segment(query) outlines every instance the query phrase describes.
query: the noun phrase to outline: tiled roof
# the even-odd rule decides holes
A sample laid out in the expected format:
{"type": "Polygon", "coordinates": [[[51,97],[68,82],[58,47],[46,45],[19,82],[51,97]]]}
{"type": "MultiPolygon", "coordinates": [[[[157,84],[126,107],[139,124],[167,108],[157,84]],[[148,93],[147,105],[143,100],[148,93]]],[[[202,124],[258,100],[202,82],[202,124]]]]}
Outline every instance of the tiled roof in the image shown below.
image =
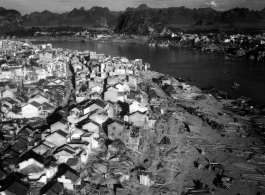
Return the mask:
{"type": "Polygon", "coordinates": [[[67,170],[64,175],[65,175],[65,177],[73,182],[76,182],[79,178],[80,177],[71,171],[67,170]]]}
{"type": "Polygon", "coordinates": [[[10,157],[14,157],[19,156],[19,154],[16,150],[15,152],[11,147],[8,147],[5,151],[4,153],[10,157]]]}
{"type": "Polygon", "coordinates": [[[11,193],[15,195],[26,195],[29,190],[29,188],[21,183],[16,181],[10,185],[6,190],[6,191],[11,193]]]}
{"type": "Polygon", "coordinates": [[[81,136],[83,137],[89,137],[94,133],[86,133],[81,136]]]}
{"type": "Polygon", "coordinates": [[[94,104],[96,101],[95,100],[91,100],[93,101],[86,102],[84,106],[83,105],[83,109],[87,108],[94,104]]]}
{"type": "Polygon", "coordinates": [[[54,107],[46,102],[45,102],[41,105],[43,106],[43,110],[52,110],[53,108],[54,107]]]}
{"type": "Polygon", "coordinates": [[[83,189],[85,187],[86,187],[87,184],[86,183],[82,181],[81,185],[77,186],[76,185],[76,190],[79,191],[83,189]]]}
{"type": "Polygon", "coordinates": [[[98,126],[101,127],[101,125],[95,121],[91,120],[91,124],[92,122],[93,124],[98,126]]]}
{"type": "Polygon", "coordinates": [[[115,105],[116,103],[109,100],[106,100],[108,101],[104,101],[112,105],[115,105]]]}
{"type": "Polygon", "coordinates": [[[9,89],[15,89],[17,87],[13,84],[10,84],[8,85],[9,89]]]}
{"type": "Polygon", "coordinates": [[[64,137],[67,137],[68,134],[65,132],[61,130],[57,130],[56,132],[60,135],[64,137]]]}
{"type": "Polygon", "coordinates": [[[12,108],[12,110],[11,111],[16,114],[20,113],[21,112],[21,108],[19,107],[15,107],[17,108],[12,108]]]}
{"type": "Polygon", "coordinates": [[[30,99],[26,96],[22,94],[18,96],[17,95],[17,99],[18,99],[23,102],[28,102],[28,99],[30,99]]]}
{"type": "Polygon", "coordinates": [[[78,158],[69,158],[66,163],[68,166],[73,166],[77,165],[79,161],[78,158]]]}
{"type": "Polygon", "coordinates": [[[5,100],[9,103],[14,104],[18,103],[17,102],[10,98],[6,98],[5,100]]]}
{"type": "Polygon", "coordinates": [[[2,82],[0,82],[0,88],[3,87],[7,86],[6,85],[6,83],[2,82]]]}
{"type": "Polygon", "coordinates": [[[31,102],[30,104],[37,108],[38,108],[42,105],[35,101],[31,102]]]}
{"type": "Polygon", "coordinates": [[[58,195],[63,189],[63,185],[60,183],[56,181],[53,181],[49,182],[44,186],[43,187],[41,190],[41,194],[52,195],[58,195]]]}
{"type": "Polygon", "coordinates": [[[53,191],[53,190],[50,189],[44,194],[49,195],[59,195],[53,191]]]}
{"type": "Polygon", "coordinates": [[[24,128],[22,129],[16,134],[21,135],[26,135],[27,136],[33,133],[34,131],[31,130],[27,128],[24,128]]]}
{"type": "Polygon", "coordinates": [[[61,123],[66,124],[67,124],[68,120],[64,118],[63,117],[60,121],[61,123]]]}
{"type": "Polygon", "coordinates": [[[2,160],[4,162],[8,164],[12,164],[16,165],[19,161],[19,159],[20,161],[19,156],[16,156],[2,160]]]}
{"type": "Polygon", "coordinates": [[[20,136],[19,136],[14,140],[19,140],[19,142],[21,142],[25,144],[28,144],[29,142],[29,141],[20,136]]]}
{"type": "Polygon", "coordinates": [[[44,163],[43,158],[43,156],[37,153],[32,150],[30,150],[26,152],[21,155],[20,156],[20,162],[26,161],[32,158],[33,159],[37,161],[42,164],[44,163]]]}
{"type": "Polygon", "coordinates": [[[90,92],[90,96],[95,95],[93,96],[99,95],[97,96],[101,96],[101,93],[99,93],[95,91],[91,93],[90,92]]]}
{"type": "Polygon", "coordinates": [[[8,105],[4,104],[2,106],[8,109],[10,108],[8,105]]]}
{"type": "Polygon", "coordinates": [[[118,124],[123,125],[125,124],[125,122],[118,119],[115,120],[118,124]]]}
{"type": "Polygon", "coordinates": [[[79,104],[79,106],[78,104],[75,108],[79,110],[82,110],[83,108],[83,106],[79,104]]]}
{"type": "Polygon", "coordinates": [[[104,101],[98,99],[98,101],[97,99],[95,103],[99,106],[103,108],[104,106],[105,108],[105,104],[106,105],[104,101]]]}
{"type": "Polygon", "coordinates": [[[47,98],[46,96],[53,96],[53,93],[50,91],[46,91],[45,93],[44,91],[44,96],[47,98]]]}
{"type": "Polygon", "coordinates": [[[86,118],[80,121],[75,125],[79,128],[80,128],[84,125],[90,122],[91,120],[88,118],[86,118]]]}
{"type": "Polygon", "coordinates": [[[53,167],[58,167],[58,164],[56,162],[52,162],[50,166],[53,167]]]}
{"type": "Polygon", "coordinates": [[[71,150],[66,148],[62,148],[64,149],[57,150],[54,154],[58,153],[62,151],[64,151],[72,155],[76,153],[71,150]]]}
{"type": "Polygon", "coordinates": [[[132,113],[128,116],[132,116],[137,114],[138,115],[143,115],[145,114],[139,111],[137,111],[132,113]]]}

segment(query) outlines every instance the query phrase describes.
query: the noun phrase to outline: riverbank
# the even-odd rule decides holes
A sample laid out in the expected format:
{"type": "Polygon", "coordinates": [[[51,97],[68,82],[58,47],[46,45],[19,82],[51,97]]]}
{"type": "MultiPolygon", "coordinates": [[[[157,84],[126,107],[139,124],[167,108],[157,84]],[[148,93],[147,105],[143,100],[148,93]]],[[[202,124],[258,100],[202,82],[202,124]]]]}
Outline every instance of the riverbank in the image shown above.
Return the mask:
{"type": "Polygon", "coordinates": [[[121,43],[136,44],[147,45],[151,47],[159,47],[163,48],[170,47],[175,47],[179,48],[184,47],[207,52],[216,52],[229,57],[238,58],[246,58],[251,60],[260,61],[265,61],[265,49],[263,44],[258,47],[256,45],[263,42],[252,41],[249,45],[245,42],[240,41],[240,40],[236,42],[228,39],[221,41],[218,37],[213,40],[211,40],[205,36],[200,36],[200,38],[196,35],[191,34],[187,35],[183,35],[179,39],[175,38],[158,38],[158,39],[148,36],[139,36],[135,35],[131,36],[126,36],[118,34],[114,34],[110,35],[95,37],[91,37],[69,36],[47,37],[48,36],[38,37],[29,37],[25,40],[32,41],[70,41],[93,42],[108,42],[121,43]]]}
{"type": "Polygon", "coordinates": [[[71,41],[90,42],[109,42],[122,43],[141,44],[148,44],[149,40],[149,37],[147,36],[138,36],[130,37],[119,35],[109,35],[111,36],[107,36],[98,38],[91,38],[93,37],[86,38],[78,36],[64,36],[52,37],[48,36],[36,37],[18,38],[15,40],[24,41],[28,41],[32,42],[41,41],[71,41]]]}

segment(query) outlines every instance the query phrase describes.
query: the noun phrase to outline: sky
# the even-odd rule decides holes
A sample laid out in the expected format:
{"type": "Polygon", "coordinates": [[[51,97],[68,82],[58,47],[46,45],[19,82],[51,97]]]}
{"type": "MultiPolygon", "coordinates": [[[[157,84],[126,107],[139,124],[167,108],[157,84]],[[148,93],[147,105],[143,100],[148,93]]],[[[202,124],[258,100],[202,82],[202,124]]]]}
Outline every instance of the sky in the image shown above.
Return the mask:
{"type": "Polygon", "coordinates": [[[61,13],[66,11],[70,11],[75,8],[85,7],[85,9],[89,9],[94,6],[107,7],[112,11],[124,11],[128,7],[137,7],[141,4],[146,4],[150,7],[154,8],[177,7],[184,6],[190,8],[200,8],[211,7],[216,10],[223,11],[231,9],[237,7],[243,7],[248,8],[252,10],[261,10],[265,8],[265,0],[0,0],[0,6],[1,6],[7,9],[13,9],[17,10],[22,14],[28,14],[36,11],[40,12],[46,10],[54,12],[61,13]]]}

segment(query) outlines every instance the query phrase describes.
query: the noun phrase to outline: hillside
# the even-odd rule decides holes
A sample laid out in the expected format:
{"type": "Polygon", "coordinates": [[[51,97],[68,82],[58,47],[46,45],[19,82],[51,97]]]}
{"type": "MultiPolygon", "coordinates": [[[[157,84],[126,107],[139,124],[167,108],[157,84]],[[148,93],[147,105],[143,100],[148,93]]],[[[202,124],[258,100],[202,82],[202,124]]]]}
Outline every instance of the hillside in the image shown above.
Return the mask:
{"type": "Polygon", "coordinates": [[[34,12],[28,15],[25,15],[22,17],[23,21],[23,25],[26,26],[42,25],[46,26],[47,25],[58,25],[59,21],[61,20],[62,16],[61,14],[52,13],[52,12],[46,10],[42,12],[34,12]]]}
{"type": "Polygon", "coordinates": [[[18,11],[14,10],[7,10],[1,7],[0,10],[0,34],[4,34],[11,31],[16,30],[20,28],[22,28],[22,20],[21,15],[18,11]]]}
{"type": "Polygon", "coordinates": [[[105,8],[94,6],[96,7],[93,7],[89,10],[85,11],[84,9],[80,9],[78,10],[76,9],[70,12],[62,22],[68,25],[80,24],[85,25],[93,25],[104,26],[108,26],[108,21],[112,20],[116,18],[116,16],[111,13],[109,9],[105,7],[105,8]]]}
{"type": "Polygon", "coordinates": [[[260,11],[260,14],[263,19],[264,22],[265,20],[265,7],[264,9],[260,11]]]}
{"type": "Polygon", "coordinates": [[[113,20],[117,18],[120,14],[115,12],[111,12],[108,8],[104,8],[95,6],[90,9],[91,10],[85,10],[82,6],[80,9],[74,8],[72,11],[60,14],[54,13],[48,11],[40,12],[35,12],[28,15],[23,16],[23,24],[26,26],[44,26],[65,25],[89,25],[108,26],[108,22],[113,20]]]}
{"type": "Polygon", "coordinates": [[[122,33],[139,34],[145,34],[153,32],[161,32],[167,25],[168,27],[168,22],[165,20],[163,20],[163,12],[158,11],[151,9],[147,9],[149,10],[144,10],[130,11],[123,14],[119,17],[118,22],[116,29],[118,31],[122,33]]]}
{"type": "Polygon", "coordinates": [[[251,11],[246,8],[237,8],[222,12],[221,11],[217,11],[211,8],[206,8],[192,9],[184,7],[173,7],[169,8],[157,9],[149,8],[145,6],[140,6],[142,8],[138,9],[126,8],[127,12],[123,13],[119,18],[116,30],[123,33],[142,33],[144,28],[146,30],[147,26],[152,27],[158,26],[154,31],[161,32],[161,29],[163,29],[165,25],[208,25],[239,24],[257,24],[264,25],[265,21],[265,9],[259,12],[257,11],[251,11]]]}
{"type": "Polygon", "coordinates": [[[130,7],[126,8],[125,12],[132,11],[142,10],[153,9],[149,7],[145,4],[142,4],[140,5],[136,8],[134,8],[130,7]]]}
{"type": "Polygon", "coordinates": [[[257,23],[264,24],[265,20],[265,17],[263,17],[262,12],[254,11],[250,11],[249,9],[245,8],[235,8],[221,13],[220,17],[215,21],[213,22],[220,23],[227,23],[232,24],[245,23],[257,23]]]}
{"type": "Polygon", "coordinates": [[[69,12],[60,13],[54,13],[47,10],[40,12],[35,12],[22,16],[17,10],[7,10],[0,6],[0,26],[3,33],[20,28],[23,26],[56,26],[63,25],[88,26],[86,25],[103,27],[112,26],[116,26],[116,31],[123,33],[129,33],[144,34],[152,32],[160,32],[167,27],[178,25],[200,26],[211,25],[227,25],[246,24],[265,25],[265,9],[258,11],[252,11],[246,8],[237,8],[226,11],[217,11],[211,8],[204,8],[192,9],[184,7],[156,8],[149,8],[146,4],[142,4],[135,8],[128,8],[124,11],[111,11],[106,7],[101,7],[95,6],[87,10],[83,7],[78,9],[76,8],[69,12]]]}

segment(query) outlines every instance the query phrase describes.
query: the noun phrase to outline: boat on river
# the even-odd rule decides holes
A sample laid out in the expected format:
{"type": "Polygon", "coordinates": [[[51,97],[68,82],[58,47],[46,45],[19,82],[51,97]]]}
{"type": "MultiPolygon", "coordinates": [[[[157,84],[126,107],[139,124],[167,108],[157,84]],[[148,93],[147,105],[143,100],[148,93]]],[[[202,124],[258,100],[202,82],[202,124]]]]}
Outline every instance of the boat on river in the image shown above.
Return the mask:
{"type": "Polygon", "coordinates": [[[240,85],[241,84],[239,84],[235,82],[232,86],[231,88],[236,89],[238,89],[240,85]]]}

